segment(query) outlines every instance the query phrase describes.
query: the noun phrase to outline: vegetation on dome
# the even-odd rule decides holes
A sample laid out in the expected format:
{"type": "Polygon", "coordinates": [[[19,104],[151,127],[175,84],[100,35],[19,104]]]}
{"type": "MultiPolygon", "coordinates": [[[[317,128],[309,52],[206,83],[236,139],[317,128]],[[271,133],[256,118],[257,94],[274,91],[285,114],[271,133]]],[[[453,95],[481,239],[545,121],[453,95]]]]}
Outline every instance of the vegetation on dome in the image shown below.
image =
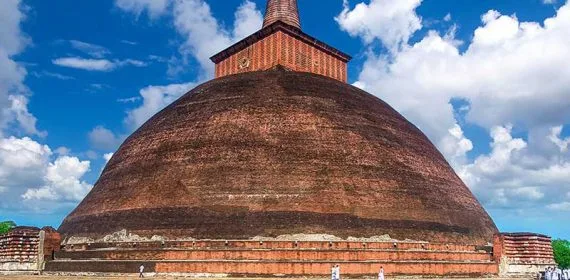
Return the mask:
{"type": "Polygon", "coordinates": [[[0,235],[9,232],[12,228],[16,227],[16,223],[12,221],[3,221],[5,222],[0,222],[0,235]]]}
{"type": "Polygon", "coordinates": [[[570,268],[570,241],[558,239],[553,241],[552,244],[554,252],[554,256],[555,260],[559,267],[563,268],[565,269],[570,268]]]}

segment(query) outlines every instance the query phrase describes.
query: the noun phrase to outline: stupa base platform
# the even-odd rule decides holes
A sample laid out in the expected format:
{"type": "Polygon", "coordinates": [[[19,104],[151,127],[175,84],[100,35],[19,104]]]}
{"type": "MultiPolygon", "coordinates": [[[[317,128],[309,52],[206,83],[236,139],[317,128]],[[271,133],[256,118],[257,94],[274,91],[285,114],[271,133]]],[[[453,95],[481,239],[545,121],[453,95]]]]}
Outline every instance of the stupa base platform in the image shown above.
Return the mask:
{"type": "Polygon", "coordinates": [[[490,248],[463,245],[437,244],[422,242],[402,242],[298,241],[173,241],[159,242],[127,242],[80,244],[68,245],[55,255],[55,260],[47,262],[45,272],[84,273],[135,273],[142,263],[145,267],[145,272],[160,275],[210,275],[228,277],[273,277],[328,276],[333,265],[340,264],[342,276],[353,277],[375,276],[382,265],[387,275],[456,276],[468,276],[475,277],[498,274],[498,264],[494,261],[490,248]]]}

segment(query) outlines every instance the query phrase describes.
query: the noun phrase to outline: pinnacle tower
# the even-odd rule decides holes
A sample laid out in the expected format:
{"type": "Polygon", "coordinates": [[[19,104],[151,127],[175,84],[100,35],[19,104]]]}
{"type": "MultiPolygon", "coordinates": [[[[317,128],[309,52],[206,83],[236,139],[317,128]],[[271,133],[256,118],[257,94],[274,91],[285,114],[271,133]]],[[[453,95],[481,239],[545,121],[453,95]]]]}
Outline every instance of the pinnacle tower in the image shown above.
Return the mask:
{"type": "Polygon", "coordinates": [[[297,4],[297,0],[268,0],[263,27],[258,31],[211,57],[211,59],[215,64],[215,77],[219,78],[235,74],[268,70],[278,66],[283,67],[291,71],[304,72],[316,74],[329,77],[343,82],[347,82],[347,65],[351,57],[335,48],[303,32],[301,28],[297,4]]]}
{"type": "Polygon", "coordinates": [[[287,24],[295,27],[301,29],[299,15],[298,11],[297,0],[268,0],[267,3],[266,13],[265,15],[263,27],[266,27],[276,22],[277,21],[281,21],[287,24]]]}

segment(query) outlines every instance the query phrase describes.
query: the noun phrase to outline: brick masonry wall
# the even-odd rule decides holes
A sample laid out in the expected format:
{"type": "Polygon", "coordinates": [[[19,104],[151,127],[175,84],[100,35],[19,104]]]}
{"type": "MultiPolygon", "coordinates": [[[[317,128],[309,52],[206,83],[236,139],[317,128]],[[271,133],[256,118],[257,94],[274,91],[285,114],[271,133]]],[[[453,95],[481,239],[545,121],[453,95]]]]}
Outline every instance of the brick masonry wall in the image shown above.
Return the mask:
{"type": "Polygon", "coordinates": [[[543,235],[530,233],[502,233],[494,237],[494,258],[496,262],[500,263],[501,274],[533,274],[542,270],[546,267],[555,265],[551,238],[543,235]]]}
{"type": "Polygon", "coordinates": [[[332,78],[343,82],[347,82],[347,64],[339,59],[323,51],[316,47],[301,41],[281,31],[278,31],[262,39],[241,51],[216,64],[215,74],[216,78],[241,73],[265,70],[281,65],[294,71],[314,73],[332,78]]]}
{"type": "Polygon", "coordinates": [[[29,271],[42,270],[44,261],[52,259],[55,252],[60,250],[61,236],[52,228],[46,228],[42,229],[29,227],[18,227],[6,234],[0,236],[0,271],[29,271]]]}
{"type": "Polygon", "coordinates": [[[469,245],[416,242],[387,242],[311,241],[245,241],[241,240],[217,241],[196,240],[192,241],[136,242],[68,244],[62,251],[56,254],[56,260],[48,263],[47,270],[54,272],[90,272],[129,273],[137,270],[137,264],[144,263],[146,272],[195,274],[204,273],[232,276],[272,276],[276,274],[294,276],[329,275],[332,264],[340,264],[342,275],[359,276],[374,276],[382,265],[388,275],[485,275],[498,273],[498,267],[489,252],[478,247],[469,245]]]}

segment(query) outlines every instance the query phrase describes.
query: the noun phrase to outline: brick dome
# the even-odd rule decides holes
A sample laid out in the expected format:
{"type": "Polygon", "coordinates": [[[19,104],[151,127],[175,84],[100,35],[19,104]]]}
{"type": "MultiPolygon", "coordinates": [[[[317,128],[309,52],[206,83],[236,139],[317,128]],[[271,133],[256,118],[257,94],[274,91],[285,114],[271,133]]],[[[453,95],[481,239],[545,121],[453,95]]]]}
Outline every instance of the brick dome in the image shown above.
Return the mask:
{"type": "Polygon", "coordinates": [[[109,162],[93,189],[75,210],[64,220],[59,230],[67,235],[97,237],[124,229],[146,236],[159,235],[205,239],[247,239],[257,236],[273,237],[286,234],[323,233],[342,237],[367,237],[388,234],[393,238],[457,243],[488,244],[497,231],[496,226],[476,199],[425,135],[382,100],[352,86],[326,77],[277,69],[233,75],[211,81],[197,87],[157,114],[127,139],[109,162]]]}

